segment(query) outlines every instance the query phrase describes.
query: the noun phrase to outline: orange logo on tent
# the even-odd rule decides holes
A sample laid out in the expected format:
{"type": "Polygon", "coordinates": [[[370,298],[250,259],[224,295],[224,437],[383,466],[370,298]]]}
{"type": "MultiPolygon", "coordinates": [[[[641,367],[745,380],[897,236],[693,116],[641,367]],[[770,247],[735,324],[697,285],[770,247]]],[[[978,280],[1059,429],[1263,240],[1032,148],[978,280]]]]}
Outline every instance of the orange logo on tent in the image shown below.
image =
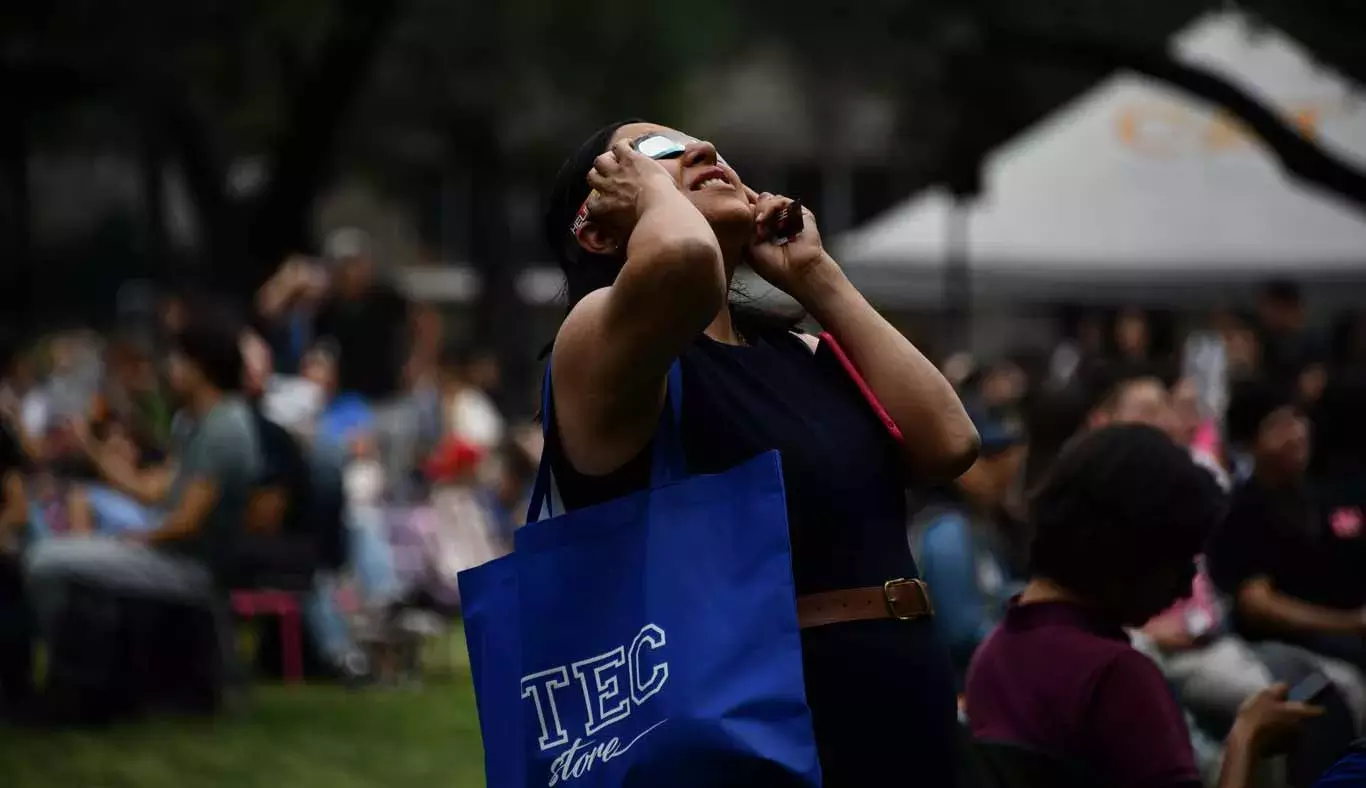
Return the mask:
{"type": "MultiPolygon", "coordinates": [[[[1116,133],[1122,145],[1145,155],[1168,158],[1192,154],[1218,154],[1257,144],[1256,137],[1235,117],[1223,111],[1212,112],[1172,102],[1152,102],[1122,108],[1116,119],[1116,133]]],[[[1326,115],[1330,114],[1332,108],[1324,103],[1301,102],[1290,106],[1285,119],[1311,140],[1317,136],[1326,115]]]]}

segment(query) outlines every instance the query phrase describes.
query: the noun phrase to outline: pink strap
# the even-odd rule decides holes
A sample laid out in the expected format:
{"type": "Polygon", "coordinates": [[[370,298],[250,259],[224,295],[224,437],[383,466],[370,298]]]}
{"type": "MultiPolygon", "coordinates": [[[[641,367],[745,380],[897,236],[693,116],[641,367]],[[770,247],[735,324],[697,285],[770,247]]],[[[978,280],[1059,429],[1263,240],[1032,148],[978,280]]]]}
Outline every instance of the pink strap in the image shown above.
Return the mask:
{"type": "Polygon", "coordinates": [[[1219,445],[1219,437],[1218,426],[1213,419],[1203,421],[1198,428],[1192,445],[1195,449],[1206,452],[1212,455],[1216,455],[1219,445]]]}
{"type": "Polygon", "coordinates": [[[830,348],[851,379],[855,382],[876,415],[881,420],[891,436],[899,443],[904,443],[904,437],[901,431],[866,382],[854,364],[834,337],[826,331],[819,335],[821,342],[828,344],[830,348]]]}

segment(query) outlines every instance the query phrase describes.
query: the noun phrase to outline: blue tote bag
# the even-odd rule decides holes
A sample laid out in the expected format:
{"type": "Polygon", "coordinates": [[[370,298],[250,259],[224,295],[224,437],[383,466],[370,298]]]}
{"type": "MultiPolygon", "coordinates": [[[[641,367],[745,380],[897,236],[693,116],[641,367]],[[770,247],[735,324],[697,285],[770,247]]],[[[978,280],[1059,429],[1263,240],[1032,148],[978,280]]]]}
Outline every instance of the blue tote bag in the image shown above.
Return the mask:
{"type": "MultiPolygon", "coordinates": [[[[668,401],[654,439],[651,488],[623,498],[530,523],[516,533],[514,553],[461,574],[460,582],[490,788],[573,786],[577,788],[747,786],[819,786],[820,771],[805,692],[781,468],[776,451],[760,455],[720,475],[687,476],[680,433],[681,371],[676,363],[668,375],[668,401]]],[[[544,458],[532,498],[530,521],[553,508],[554,481],[544,458]]],[[[553,417],[547,381],[544,413],[547,425],[553,417]]]]}

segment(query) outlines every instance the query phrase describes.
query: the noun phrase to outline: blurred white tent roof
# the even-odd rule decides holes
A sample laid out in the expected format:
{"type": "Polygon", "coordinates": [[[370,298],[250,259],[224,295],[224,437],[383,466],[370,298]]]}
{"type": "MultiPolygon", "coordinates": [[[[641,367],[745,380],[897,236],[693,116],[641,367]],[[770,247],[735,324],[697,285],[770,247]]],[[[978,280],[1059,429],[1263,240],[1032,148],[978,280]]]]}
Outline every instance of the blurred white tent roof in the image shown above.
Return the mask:
{"type": "MultiPolygon", "coordinates": [[[[1330,195],[1289,179],[1259,142],[1218,111],[1166,85],[1134,74],[1120,74],[1106,81],[992,154],[985,166],[983,195],[963,210],[975,290],[1041,295],[1105,285],[1125,286],[1161,278],[1168,286],[1195,281],[1243,281],[1278,274],[1336,279],[1351,273],[1366,280],[1366,214],[1330,195]]],[[[1235,12],[1205,17],[1172,41],[1173,56],[1218,71],[1313,133],[1323,145],[1366,169],[1366,105],[1343,78],[1320,69],[1298,44],[1272,29],[1256,28],[1235,12]]],[[[941,294],[953,200],[946,192],[932,189],[837,240],[837,249],[852,277],[884,298],[918,301],[941,294]]]]}

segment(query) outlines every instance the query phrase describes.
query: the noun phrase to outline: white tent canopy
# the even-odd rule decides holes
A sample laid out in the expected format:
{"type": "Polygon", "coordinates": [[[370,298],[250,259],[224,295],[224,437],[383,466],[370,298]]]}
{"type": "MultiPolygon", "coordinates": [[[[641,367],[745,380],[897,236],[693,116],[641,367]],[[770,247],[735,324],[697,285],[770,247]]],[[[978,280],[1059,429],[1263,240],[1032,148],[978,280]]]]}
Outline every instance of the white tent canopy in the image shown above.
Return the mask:
{"type": "MultiPolygon", "coordinates": [[[[966,250],[976,292],[1093,294],[1107,285],[1124,288],[1161,281],[1169,287],[1199,281],[1229,283],[1279,274],[1331,280],[1366,278],[1366,215],[1332,195],[1288,179],[1265,148],[1227,116],[1175,89],[1138,75],[1122,74],[1109,79],[995,152],[985,164],[983,196],[959,209],[946,192],[926,192],[837,240],[836,248],[850,275],[881,296],[913,301],[940,295],[953,211],[963,210],[966,250]]],[[[1253,28],[1241,14],[1221,13],[1208,16],[1177,36],[1172,44],[1174,57],[1218,71],[1314,134],[1323,145],[1366,169],[1366,104],[1341,77],[1321,70],[1299,45],[1274,30],[1253,28]]]]}

